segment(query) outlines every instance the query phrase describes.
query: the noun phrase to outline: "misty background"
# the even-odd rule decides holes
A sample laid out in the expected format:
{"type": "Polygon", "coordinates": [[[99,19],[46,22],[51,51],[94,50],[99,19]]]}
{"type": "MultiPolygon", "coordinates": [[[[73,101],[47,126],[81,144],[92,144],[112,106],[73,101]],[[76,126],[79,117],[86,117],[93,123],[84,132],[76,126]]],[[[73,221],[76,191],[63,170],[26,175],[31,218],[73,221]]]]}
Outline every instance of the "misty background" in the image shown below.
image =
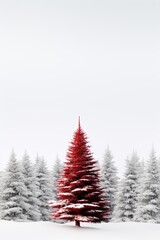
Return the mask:
{"type": "Polygon", "coordinates": [[[13,147],[19,160],[26,149],[33,161],[37,154],[43,155],[49,166],[52,166],[57,156],[64,162],[68,147],[78,123],[78,116],[80,116],[82,128],[87,133],[93,154],[96,159],[101,161],[108,144],[111,148],[117,168],[122,172],[127,155],[132,153],[133,149],[137,151],[140,157],[147,159],[153,144],[159,158],[160,152],[160,41],[160,2],[155,0],[84,0],[78,1],[72,0],[64,1],[60,0],[30,1],[7,0],[0,2],[0,133],[0,168],[3,169],[6,165],[13,147]]]}

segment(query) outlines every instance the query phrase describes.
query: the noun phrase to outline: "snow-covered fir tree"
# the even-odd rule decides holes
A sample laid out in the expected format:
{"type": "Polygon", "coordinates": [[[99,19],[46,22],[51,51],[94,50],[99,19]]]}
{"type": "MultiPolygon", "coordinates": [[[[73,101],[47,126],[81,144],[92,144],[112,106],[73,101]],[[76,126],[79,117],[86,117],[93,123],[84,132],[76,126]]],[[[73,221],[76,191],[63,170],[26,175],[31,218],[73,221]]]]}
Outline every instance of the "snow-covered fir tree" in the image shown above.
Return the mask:
{"type": "MultiPolygon", "coordinates": [[[[112,213],[115,205],[115,197],[117,190],[118,179],[117,174],[117,170],[114,163],[112,154],[108,146],[105,152],[104,158],[101,167],[101,178],[102,186],[104,189],[105,194],[107,199],[110,203],[109,205],[110,209],[109,214],[110,212],[110,218],[112,217],[112,213]]],[[[110,220],[108,219],[108,217],[106,221],[110,220]]]]}
{"type": "Polygon", "coordinates": [[[134,151],[131,157],[132,158],[127,159],[126,164],[126,168],[124,178],[122,182],[123,184],[120,189],[120,193],[118,193],[119,197],[117,197],[117,200],[116,204],[117,206],[113,215],[114,220],[118,219],[120,221],[133,221],[134,216],[136,208],[136,206],[138,195],[137,188],[138,190],[138,180],[139,174],[138,176],[139,168],[139,159],[136,153],[134,151]]]}
{"type": "Polygon", "coordinates": [[[140,162],[139,169],[139,176],[138,183],[137,192],[138,194],[136,206],[136,210],[134,216],[134,221],[139,222],[141,221],[140,214],[139,214],[141,211],[143,205],[142,202],[143,194],[144,190],[144,186],[146,174],[146,168],[144,160],[140,162]]]}
{"type": "Polygon", "coordinates": [[[53,195],[52,190],[53,186],[51,184],[50,175],[45,161],[44,158],[40,158],[38,157],[36,161],[35,167],[35,171],[38,185],[38,196],[40,213],[40,220],[43,221],[47,221],[51,220],[50,210],[50,206],[49,202],[53,199],[53,195]]]}
{"type": "Polygon", "coordinates": [[[58,194],[57,184],[60,177],[61,170],[62,166],[61,167],[60,159],[57,157],[55,162],[53,166],[53,169],[51,173],[51,180],[53,183],[53,200],[56,200],[57,202],[58,199],[57,193],[58,194]]]}
{"type": "Polygon", "coordinates": [[[1,218],[5,220],[23,221],[27,220],[27,217],[26,212],[28,212],[30,208],[30,204],[28,203],[27,194],[27,190],[24,184],[23,179],[18,162],[17,163],[16,157],[14,151],[12,151],[8,165],[5,174],[4,184],[3,187],[2,200],[1,211],[2,209],[1,218]]]}
{"type": "Polygon", "coordinates": [[[148,162],[147,167],[146,174],[143,191],[140,204],[141,208],[139,209],[137,214],[139,218],[139,221],[149,222],[153,222],[156,223],[160,222],[159,216],[160,212],[160,180],[158,164],[154,149],[152,149],[148,162]]]}
{"type": "Polygon", "coordinates": [[[37,198],[39,194],[39,190],[37,185],[38,185],[36,181],[37,181],[37,179],[35,175],[34,169],[29,158],[29,155],[25,151],[21,164],[21,168],[23,179],[23,181],[26,187],[27,191],[27,197],[30,207],[26,213],[27,220],[36,221],[40,220],[40,216],[41,216],[39,208],[40,202],[38,198],[37,198]]]}
{"type": "Polygon", "coordinates": [[[124,181],[125,183],[124,178],[122,179],[120,179],[118,183],[116,196],[115,197],[115,205],[112,215],[112,219],[110,219],[114,222],[123,222],[125,221],[124,208],[124,181]]]}
{"type": "Polygon", "coordinates": [[[4,179],[5,175],[4,171],[0,171],[0,218],[1,220],[1,216],[2,208],[1,210],[2,204],[2,195],[4,188],[3,183],[4,185],[4,179]]]}

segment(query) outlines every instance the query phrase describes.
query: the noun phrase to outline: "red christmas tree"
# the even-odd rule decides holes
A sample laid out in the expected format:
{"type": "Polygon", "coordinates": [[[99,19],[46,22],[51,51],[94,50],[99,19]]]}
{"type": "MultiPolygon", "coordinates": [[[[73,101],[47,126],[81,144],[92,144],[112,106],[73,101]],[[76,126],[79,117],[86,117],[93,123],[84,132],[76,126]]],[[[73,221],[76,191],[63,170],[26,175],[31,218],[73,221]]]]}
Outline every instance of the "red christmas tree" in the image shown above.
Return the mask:
{"type": "Polygon", "coordinates": [[[88,144],[87,137],[85,133],[82,129],[80,125],[80,119],[77,131],[74,133],[73,140],[70,145],[68,151],[65,164],[58,182],[58,194],[59,202],[51,203],[52,209],[53,207],[52,215],[54,218],[59,220],[74,221],[76,226],[80,226],[80,222],[90,222],[99,223],[105,219],[108,214],[108,206],[103,194],[103,190],[100,186],[99,170],[97,166],[97,162],[93,158],[92,154],[90,151],[90,147],[88,144]]]}

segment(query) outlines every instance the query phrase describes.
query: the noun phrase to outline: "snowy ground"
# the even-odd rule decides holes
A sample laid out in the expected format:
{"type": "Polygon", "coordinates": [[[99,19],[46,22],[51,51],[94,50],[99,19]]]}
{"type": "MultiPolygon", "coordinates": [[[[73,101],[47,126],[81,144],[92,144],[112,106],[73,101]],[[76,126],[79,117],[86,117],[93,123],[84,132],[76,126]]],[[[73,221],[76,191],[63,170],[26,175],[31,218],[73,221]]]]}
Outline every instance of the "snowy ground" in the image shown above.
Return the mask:
{"type": "Polygon", "coordinates": [[[60,224],[48,222],[22,223],[4,221],[0,221],[0,239],[3,240],[37,240],[35,239],[42,240],[53,240],[57,239],[62,240],[122,240],[143,240],[141,239],[148,240],[160,240],[160,225],[156,224],[142,223],[112,223],[104,224],[106,223],[98,224],[84,224],[82,223],[80,228],[74,226],[74,223],[60,224]]]}

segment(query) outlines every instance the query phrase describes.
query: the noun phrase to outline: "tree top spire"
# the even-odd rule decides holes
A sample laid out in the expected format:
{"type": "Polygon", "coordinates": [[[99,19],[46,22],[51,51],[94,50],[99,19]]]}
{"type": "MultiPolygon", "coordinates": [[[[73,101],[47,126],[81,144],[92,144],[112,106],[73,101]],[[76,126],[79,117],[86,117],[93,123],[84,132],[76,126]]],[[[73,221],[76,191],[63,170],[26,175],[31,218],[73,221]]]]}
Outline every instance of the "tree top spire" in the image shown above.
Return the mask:
{"type": "Polygon", "coordinates": [[[80,115],[78,118],[78,129],[82,128],[81,127],[80,120],[80,115]]]}

